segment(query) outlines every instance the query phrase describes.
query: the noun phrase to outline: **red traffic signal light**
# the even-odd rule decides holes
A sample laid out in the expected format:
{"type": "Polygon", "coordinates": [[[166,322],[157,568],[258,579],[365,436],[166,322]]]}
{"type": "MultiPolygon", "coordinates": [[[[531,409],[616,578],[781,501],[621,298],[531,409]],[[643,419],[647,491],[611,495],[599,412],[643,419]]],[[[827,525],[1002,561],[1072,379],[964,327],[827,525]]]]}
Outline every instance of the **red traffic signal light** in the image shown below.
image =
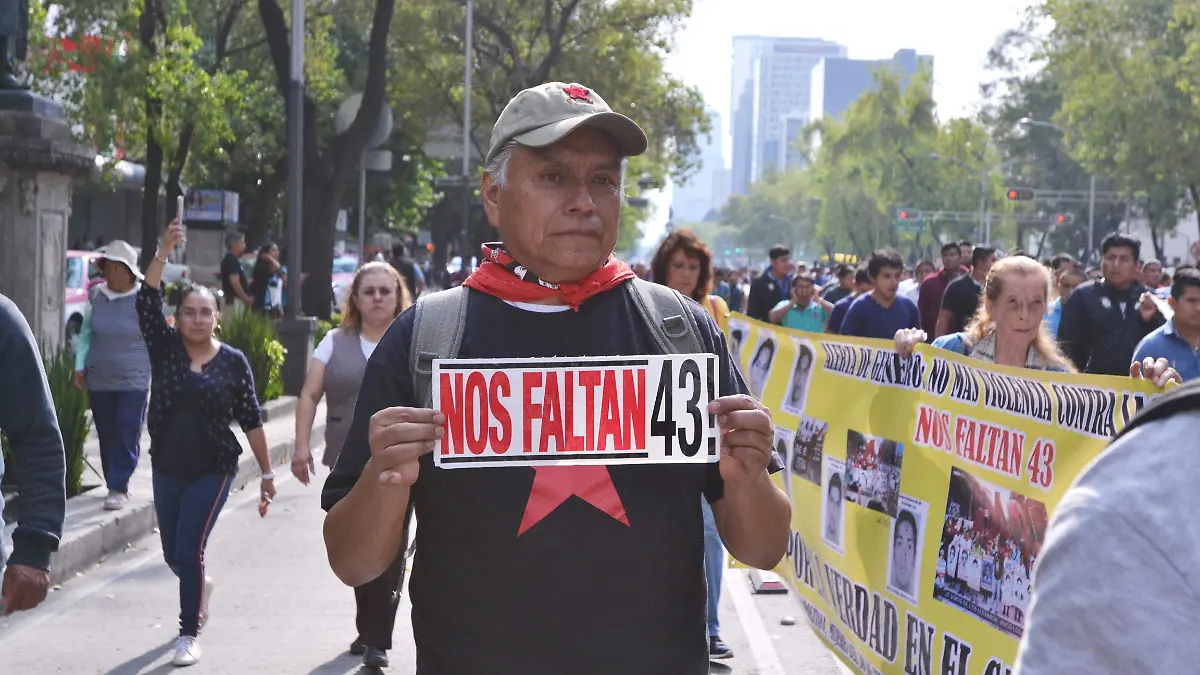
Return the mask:
{"type": "Polygon", "coordinates": [[[1034,190],[1029,188],[1009,188],[1006,194],[1007,198],[1012,201],[1029,201],[1035,198],[1034,190]]]}
{"type": "Polygon", "coordinates": [[[1055,218],[1055,219],[1058,224],[1062,224],[1066,222],[1066,216],[1063,214],[1057,214],[1055,218]]]}
{"type": "Polygon", "coordinates": [[[1059,213],[1054,215],[1053,220],[1053,224],[1060,225],[1069,224],[1074,222],[1074,213],[1059,213]]]}
{"type": "Polygon", "coordinates": [[[922,216],[921,212],[917,210],[908,208],[902,208],[896,210],[896,218],[900,221],[908,221],[921,220],[922,216]]]}

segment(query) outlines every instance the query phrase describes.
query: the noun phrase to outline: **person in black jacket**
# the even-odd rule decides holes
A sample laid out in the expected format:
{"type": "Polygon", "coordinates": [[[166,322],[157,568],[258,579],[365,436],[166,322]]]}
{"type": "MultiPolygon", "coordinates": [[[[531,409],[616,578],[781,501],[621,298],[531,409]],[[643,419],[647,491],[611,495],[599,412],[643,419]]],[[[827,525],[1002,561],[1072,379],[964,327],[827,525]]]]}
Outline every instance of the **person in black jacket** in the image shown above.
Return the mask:
{"type": "Polygon", "coordinates": [[[1058,337],[1063,350],[1082,373],[1128,376],[1134,350],[1141,339],[1165,322],[1148,288],[1139,281],[1140,241],[1127,234],[1113,232],[1102,241],[1102,279],[1081,284],[1063,305],[1058,337]]]}
{"type": "Polygon", "coordinates": [[[747,305],[747,316],[760,321],[769,322],[769,313],[778,303],[789,299],[792,280],[792,257],[789,249],[781,245],[775,245],[769,251],[770,265],[767,270],[752,282],[747,305]]]}
{"type": "MultiPolygon", "coordinates": [[[[12,536],[13,550],[6,564],[4,546],[0,540],[0,571],[3,581],[0,591],[0,610],[5,615],[34,608],[45,599],[50,585],[49,571],[52,553],[58,549],[65,513],[65,453],[57,418],[37,343],[24,317],[7,297],[0,295],[0,429],[7,435],[20,502],[16,528],[12,536]]],[[[0,458],[0,478],[4,473],[4,463],[0,458]]],[[[0,496],[0,511],[4,501],[0,496]]]]}

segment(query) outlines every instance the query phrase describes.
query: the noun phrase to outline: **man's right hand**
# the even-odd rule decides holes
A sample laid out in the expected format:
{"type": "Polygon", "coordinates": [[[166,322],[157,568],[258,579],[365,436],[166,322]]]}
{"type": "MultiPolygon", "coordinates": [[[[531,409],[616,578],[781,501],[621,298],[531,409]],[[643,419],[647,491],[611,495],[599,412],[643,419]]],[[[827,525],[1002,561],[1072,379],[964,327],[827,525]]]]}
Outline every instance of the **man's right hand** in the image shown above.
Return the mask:
{"type": "Polygon", "coordinates": [[[50,585],[48,571],[24,565],[11,565],[6,568],[0,588],[0,602],[4,607],[4,616],[10,615],[15,611],[22,611],[32,609],[38,605],[46,598],[50,585]]]}
{"type": "Polygon", "coordinates": [[[414,484],[418,477],[420,457],[432,451],[444,434],[445,416],[440,412],[423,408],[394,407],[381,410],[372,416],[369,423],[369,445],[372,456],[368,464],[370,471],[376,475],[379,482],[389,486],[408,487],[414,484]]]}

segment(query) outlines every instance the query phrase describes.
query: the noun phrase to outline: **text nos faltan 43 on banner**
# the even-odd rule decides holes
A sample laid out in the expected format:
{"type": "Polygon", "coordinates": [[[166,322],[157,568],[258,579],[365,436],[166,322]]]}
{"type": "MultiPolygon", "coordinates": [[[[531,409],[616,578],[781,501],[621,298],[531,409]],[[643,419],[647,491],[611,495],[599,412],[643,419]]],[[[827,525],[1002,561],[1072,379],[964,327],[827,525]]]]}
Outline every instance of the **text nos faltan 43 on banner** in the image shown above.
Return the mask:
{"type": "Polygon", "coordinates": [[[729,323],[728,342],[752,392],[775,412],[776,447],[787,469],[776,476],[794,506],[788,557],[778,571],[797,592],[811,626],[838,656],[859,673],[898,675],[1009,675],[1029,606],[1031,577],[1053,509],[1073,480],[1156,391],[1151,384],[1129,378],[1070,375],[1002,367],[921,345],[910,359],[900,359],[889,342],[792,331],[734,314],[729,323]]]}

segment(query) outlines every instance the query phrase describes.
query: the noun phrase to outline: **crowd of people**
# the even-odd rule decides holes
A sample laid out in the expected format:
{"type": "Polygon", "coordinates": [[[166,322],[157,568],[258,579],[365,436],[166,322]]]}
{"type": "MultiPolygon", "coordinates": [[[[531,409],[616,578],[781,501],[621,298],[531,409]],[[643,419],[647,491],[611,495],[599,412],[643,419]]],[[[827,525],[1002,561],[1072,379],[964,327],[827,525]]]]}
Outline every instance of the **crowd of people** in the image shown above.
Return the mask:
{"type": "MultiPolygon", "coordinates": [[[[402,249],[391,263],[362,264],[347,295],[344,324],[317,345],[297,410],[293,475],[306,484],[316,471],[311,438],[318,402],[327,400],[324,543],[331,570],[356,593],[357,636],[349,648],[371,668],[386,667],[414,512],[419,520],[410,588],[418,673],[709,673],[709,658],[728,658],[716,613],[726,552],[749,566],[773,570],[785,555],[793,513],[788,498],[768,477],[785,468],[775,449],[773,412],[756,398],[762,377],[746,383],[724,337],[731,310],[792,329],[892,340],[903,356],[923,341],[982,361],[1033,369],[1144,377],[1159,385],[1196,371],[1200,321],[1200,270],[1179,267],[1165,292],[1162,265],[1140,262],[1140,242],[1122,233],[1105,237],[1099,270],[1081,270],[1068,256],[1042,262],[959,241],[942,247],[941,269],[926,260],[909,269],[895,250],[876,251],[862,267],[810,270],[777,245],[761,273],[716,269],[709,248],[688,230],[675,231],[662,243],[649,268],[631,268],[614,257],[627,160],[648,150],[645,132],[581,84],[549,83],[523,90],[504,108],[493,129],[480,190],[484,211],[499,235],[457,287],[422,299],[402,249]],[[445,434],[446,415],[432,408],[432,360],[623,356],[698,352],[717,354],[717,396],[707,406],[719,425],[720,459],[711,464],[558,466],[439,471],[430,453],[445,434]]],[[[110,245],[104,257],[105,287],[93,295],[78,384],[93,392],[109,491],[105,507],[121,508],[143,415],[148,419],[154,498],[164,560],[178,579],[179,629],[172,662],[179,667],[196,664],[215,586],[204,553],[244,450],[229,425],[241,425],[260,470],[260,513],[265,514],[276,491],[252,375],[244,355],[218,339],[222,308],[214,291],[196,286],[181,292],[173,324],[163,316],[162,267],[184,233],[173,221],[144,273],[125,249],[110,245]]],[[[1031,613],[1018,673],[1063,672],[1087,662],[1089,672],[1183,672],[1187,669],[1110,668],[1096,655],[1137,634],[1098,629],[1105,642],[1069,625],[1082,617],[1102,625],[1101,608],[1145,606],[1144,624],[1168,612],[1148,610],[1154,599],[1185,593],[1200,531],[1178,534],[1178,508],[1156,507],[1143,494],[1187,495],[1194,453],[1182,454],[1189,430],[1162,412],[1138,419],[1143,429],[1123,437],[1080,481],[1089,490],[1070,494],[1042,552],[980,510],[972,496],[952,496],[937,565],[940,583],[1014,623],[1031,613]],[[1169,448],[1173,462],[1128,459],[1137,445],[1169,448]],[[1089,600],[1124,582],[1151,587],[1136,598],[1123,591],[1089,600]],[[1035,558],[1052,567],[1028,594],[1035,558]],[[1117,503],[1146,511],[1142,520],[1111,513],[1117,503]],[[1134,534],[1167,545],[1124,547],[1134,534]],[[1132,574],[1123,554],[1147,565],[1132,574]]],[[[4,612],[31,609],[44,599],[64,517],[64,448],[32,332],[12,303],[0,296],[0,422],[16,464],[21,510],[0,594],[4,612]]],[[[896,514],[903,445],[858,434],[847,445],[846,493],[871,508],[896,514]]],[[[221,265],[226,310],[246,306],[270,313],[286,302],[278,247],[261,248],[249,283],[240,265],[221,265]]],[[[797,471],[813,481],[823,462],[824,427],[801,427],[797,471]]],[[[842,509],[842,477],[828,480],[828,513],[842,509]]],[[[226,259],[237,263],[246,242],[231,234],[226,259]]],[[[919,528],[913,519],[894,536],[913,541],[919,528]]],[[[1183,656],[1154,653],[1144,661],[1185,663],[1183,656]]],[[[826,518],[825,532],[840,537],[840,525],[826,518]]]]}

